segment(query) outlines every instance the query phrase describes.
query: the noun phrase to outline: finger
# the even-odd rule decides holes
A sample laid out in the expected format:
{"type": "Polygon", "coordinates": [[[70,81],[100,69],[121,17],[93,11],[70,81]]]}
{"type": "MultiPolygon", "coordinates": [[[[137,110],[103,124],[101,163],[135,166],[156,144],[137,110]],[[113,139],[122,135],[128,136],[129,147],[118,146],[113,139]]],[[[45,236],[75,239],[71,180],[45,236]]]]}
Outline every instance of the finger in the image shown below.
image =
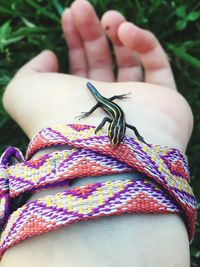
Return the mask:
{"type": "Polygon", "coordinates": [[[76,0],[71,7],[73,17],[77,30],[83,41],[87,58],[88,66],[88,74],[91,79],[100,80],[110,82],[114,81],[114,76],[112,66],[112,59],[109,48],[107,40],[102,30],[101,25],[92,6],[85,0],[76,0]]]}
{"type": "Polygon", "coordinates": [[[134,51],[129,48],[125,47],[120,40],[118,36],[118,29],[121,24],[126,21],[125,19],[119,12],[115,11],[107,11],[103,16],[101,20],[102,26],[109,38],[111,39],[115,53],[117,65],[118,67],[118,75],[117,79],[119,82],[126,81],[142,81],[143,77],[143,75],[140,61],[138,55],[134,51]]]}
{"type": "Polygon", "coordinates": [[[87,60],[83,43],[78,31],[77,31],[73,21],[71,9],[67,9],[63,12],[61,21],[62,23],[62,27],[64,34],[65,39],[67,43],[69,50],[68,52],[69,56],[69,62],[70,72],[71,74],[83,77],[87,77],[88,73],[87,66],[87,60]]]}
{"type": "Polygon", "coordinates": [[[173,89],[176,89],[176,87],[172,71],[166,54],[164,50],[160,44],[155,36],[151,32],[142,29],[129,22],[125,22],[120,25],[118,31],[119,39],[125,46],[135,51],[139,54],[145,73],[145,81],[151,83],[167,86],[173,89]]]}
{"type": "Polygon", "coordinates": [[[58,72],[59,66],[58,60],[56,56],[52,51],[46,50],[45,50],[33,58],[18,70],[17,75],[22,75],[34,73],[49,72],[58,72]]]}

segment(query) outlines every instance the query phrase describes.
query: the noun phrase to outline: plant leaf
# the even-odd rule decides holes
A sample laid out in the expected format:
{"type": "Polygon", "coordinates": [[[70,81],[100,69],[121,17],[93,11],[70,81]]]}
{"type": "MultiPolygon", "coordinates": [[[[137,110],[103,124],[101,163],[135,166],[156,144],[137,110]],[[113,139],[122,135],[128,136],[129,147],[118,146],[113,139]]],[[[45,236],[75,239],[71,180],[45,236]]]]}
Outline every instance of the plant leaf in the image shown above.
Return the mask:
{"type": "Polygon", "coordinates": [[[176,15],[181,18],[184,18],[186,15],[186,7],[184,6],[182,6],[176,9],[176,15]]]}
{"type": "Polygon", "coordinates": [[[186,28],[187,22],[185,19],[181,19],[176,22],[176,26],[177,30],[182,30],[186,28]]]}
{"type": "Polygon", "coordinates": [[[194,12],[190,12],[187,16],[187,20],[190,21],[194,21],[198,19],[200,15],[200,13],[198,12],[192,11],[194,12]]]}
{"type": "Polygon", "coordinates": [[[9,36],[11,34],[11,30],[10,21],[7,21],[7,22],[3,24],[0,28],[0,49],[2,49],[6,44],[6,40],[9,36]]]}
{"type": "Polygon", "coordinates": [[[2,39],[6,39],[9,35],[11,32],[10,22],[8,20],[7,22],[3,24],[0,28],[0,42],[2,39]]]}

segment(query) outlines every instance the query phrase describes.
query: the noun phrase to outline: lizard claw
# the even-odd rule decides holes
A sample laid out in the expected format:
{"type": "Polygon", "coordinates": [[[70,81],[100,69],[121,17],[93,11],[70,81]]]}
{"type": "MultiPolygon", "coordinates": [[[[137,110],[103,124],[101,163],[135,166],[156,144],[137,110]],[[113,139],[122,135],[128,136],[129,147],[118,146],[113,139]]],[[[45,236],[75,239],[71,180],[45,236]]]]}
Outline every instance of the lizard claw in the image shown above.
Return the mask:
{"type": "Polygon", "coordinates": [[[138,136],[138,140],[145,144],[147,144],[142,136],[138,136]]]}
{"type": "Polygon", "coordinates": [[[88,112],[81,112],[81,115],[76,116],[75,118],[79,119],[79,120],[83,118],[88,116],[89,115],[88,112]]]}
{"type": "Polygon", "coordinates": [[[131,92],[128,92],[130,93],[123,94],[119,96],[120,99],[129,98],[131,98],[127,96],[131,94],[131,92]]]}

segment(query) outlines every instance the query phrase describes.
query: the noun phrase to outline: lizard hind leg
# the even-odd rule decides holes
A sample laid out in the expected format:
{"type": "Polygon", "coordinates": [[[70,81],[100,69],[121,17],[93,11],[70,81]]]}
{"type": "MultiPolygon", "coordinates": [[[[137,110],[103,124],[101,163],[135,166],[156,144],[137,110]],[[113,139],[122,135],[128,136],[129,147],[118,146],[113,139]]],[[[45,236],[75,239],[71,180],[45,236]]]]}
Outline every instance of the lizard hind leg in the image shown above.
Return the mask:
{"type": "Polygon", "coordinates": [[[111,124],[112,120],[110,118],[106,117],[105,117],[95,130],[95,135],[102,127],[103,129],[103,125],[104,126],[106,122],[110,122],[111,124]]]}
{"type": "Polygon", "coordinates": [[[96,105],[91,108],[88,112],[81,112],[81,115],[76,116],[75,118],[79,119],[79,120],[85,117],[87,117],[91,114],[99,107],[100,107],[100,105],[98,102],[96,105]]]}

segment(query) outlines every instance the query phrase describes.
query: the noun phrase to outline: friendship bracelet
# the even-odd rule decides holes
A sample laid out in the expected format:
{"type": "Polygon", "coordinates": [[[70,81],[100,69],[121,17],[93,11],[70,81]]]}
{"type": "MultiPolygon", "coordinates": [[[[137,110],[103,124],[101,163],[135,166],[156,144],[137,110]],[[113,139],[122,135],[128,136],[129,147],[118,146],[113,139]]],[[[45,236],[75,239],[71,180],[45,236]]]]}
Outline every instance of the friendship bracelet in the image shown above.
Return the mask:
{"type": "Polygon", "coordinates": [[[90,184],[66,190],[64,192],[46,196],[46,197],[30,202],[19,208],[11,214],[6,226],[3,230],[1,237],[0,250],[0,259],[4,252],[10,247],[29,237],[38,235],[67,225],[73,223],[83,220],[99,218],[105,216],[119,215],[127,213],[154,213],[158,214],[179,213],[180,209],[176,205],[160,188],[147,180],[119,180],[109,182],[90,184]]]}
{"type": "Polygon", "coordinates": [[[0,219],[2,226],[2,230],[0,246],[0,256],[2,256],[6,249],[29,237],[40,234],[77,221],[126,213],[177,213],[181,215],[186,224],[190,241],[193,237],[196,217],[196,202],[192,191],[189,185],[189,176],[187,163],[185,157],[176,149],[155,145],[145,144],[138,140],[130,137],[125,137],[122,144],[115,148],[111,146],[106,131],[102,130],[95,134],[95,127],[88,125],[60,125],[43,129],[30,143],[25,161],[19,151],[14,148],[10,148],[1,156],[0,177],[0,219]],[[146,175],[146,179],[130,179],[91,184],[71,188],[69,180],[79,177],[97,176],[107,174],[122,173],[125,172],[139,172],[146,175]],[[41,190],[62,185],[62,183],[70,188],[62,192],[18,206],[10,215],[9,212],[13,201],[27,192],[31,194],[41,190]],[[72,149],[47,154],[36,159],[30,159],[33,154],[43,148],[56,145],[71,145],[72,149]],[[19,163],[13,165],[7,164],[14,155],[19,163]]]}

